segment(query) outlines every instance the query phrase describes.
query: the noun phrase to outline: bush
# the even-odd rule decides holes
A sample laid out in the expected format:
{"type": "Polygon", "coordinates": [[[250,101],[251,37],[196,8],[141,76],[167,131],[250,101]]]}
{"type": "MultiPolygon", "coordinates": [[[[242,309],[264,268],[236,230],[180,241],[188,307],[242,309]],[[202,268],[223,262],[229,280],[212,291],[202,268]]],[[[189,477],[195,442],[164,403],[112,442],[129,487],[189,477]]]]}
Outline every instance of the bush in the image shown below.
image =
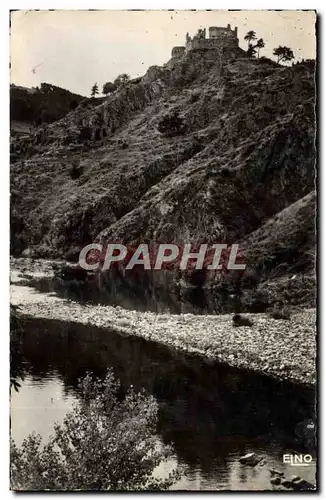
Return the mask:
{"type": "Polygon", "coordinates": [[[70,170],[70,176],[72,180],[74,180],[79,179],[83,172],[83,168],[77,163],[74,162],[70,170]]]}
{"type": "Polygon", "coordinates": [[[157,419],[157,405],[153,397],[147,396],[144,392],[136,393],[131,387],[123,397],[122,389],[110,370],[104,380],[92,379],[89,374],[78,384],[81,395],[80,403],[66,416],[62,425],[55,424],[54,435],[50,437],[48,444],[42,446],[41,436],[33,434],[23,441],[21,449],[11,440],[11,487],[16,490],[111,490],[115,491],[164,490],[170,487],[177,478],[176,470],[166,479],[157,479],[152,476],[153,469],[168,457],[170,450],[165,447],[159,447],[155,435],[157,419]]]}
{"type": "Polygon", "coordinates": [[[291,315],[289,310],[284,308],[283,309],[279,309],[275,308],[270,313],[270,317],[277,320],[289,320],[291,319],[291,315]]]}
{"type": "Polygon", "coordinates": [[[260,280],[260,276],[257,272],[253,270],[247,269],[241,278],[241,288],[246,288],[253,289],[257,288],[257,286],[260,280]]]}
{"type": "Polygon", "coordinates": [[[126,85],[130,82],[130,77],[128,74],[124,73],[123,73],[119,75],[118,76],[114,81],[114,84],[118,89],[125,86],[126,85]]]}
{"type": "Polygon", "coordinates": [[[92,128],[88,126],[84,126],[86,127],[82,127],[79,131],[79,136],[78,138],[79,142],[83,143],[91,140],[92,138],[92,128]]]}
{"type": "Polygon", "coordinates": [[[185,133],[185,125],[183,120],[175,110],[174,112],[167,114],[162,118],[158,124],[158,128],[159,132],[167,136],[174,136],[185,133]]]}
{"type": "Polygon", "coordinates": [[[246,326],[252,327],[254,323],[248,318],[238,313],[234,315],[232,319],[234,328],[235,327],[246,326]]]}
{"type": "Polygon", "coordinates": [[[85,98],[81,100],[79,104],[80,108],[84,108],[88,107],[89,103],[89,98],[85,98]]]}
{"type": "Polygon", "coordinates": [[[117,85],[111,82],[106,82],[103,86],[102,93],[105,95],[111,94],[117,90],[117,85]]]}
{"type": "Polygon", "coordinates": [[[128,142],[126,141],[119,141],[120,148],[123,149],[127,149],[129,146],[128,142]]]}
{"type": "Polygon", "coordinates": [[[230,178],[234,177],[234,172],[228,167],[222,167],[220,170],[220,174],[225,178],[230,178]]]}
{"type": "Polygon", "coordinates": [[[201,94],[199,93],[201,92],[193,92],[191,95],[190,99],[190,103],[195,103],[199,99],[201,94]]]}
{"type": "Polygon", "coordinates": [[[265,290],[259,289],[255,289],[248,290],[244,290],[242,301],[242,309],[252,313],[262,313],[266,312],[266,310],[272,306],[271,299],[269,295],[265,290]]]}
{"type": "Polygon", "coordinates": [[[79,256],[81,249],[81,247],[79,246],[71,246],[64,254],[64,260],[66,261],[75,263],[78,262],[79,256]]]}

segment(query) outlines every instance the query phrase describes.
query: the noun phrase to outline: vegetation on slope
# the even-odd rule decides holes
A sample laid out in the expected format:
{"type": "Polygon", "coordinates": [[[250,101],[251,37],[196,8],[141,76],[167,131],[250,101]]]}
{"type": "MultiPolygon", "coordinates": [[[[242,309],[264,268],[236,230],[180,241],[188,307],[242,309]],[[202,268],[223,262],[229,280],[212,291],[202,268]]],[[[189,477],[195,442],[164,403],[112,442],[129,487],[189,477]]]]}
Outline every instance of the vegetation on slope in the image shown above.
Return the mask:
{"type": "MultiPolygon", "coordinates": [[[[199,244],[220,242],[252,244],[249,236],[283,211],[314,191],[315,165],[315,91],[314,65],[312,61],[285,68],[265,58],[247,59],[240,53],[225,55],[224,61],[215,60],[206,53],[191,53],[188,58],[161,68],[151,67],[141,81],[131,82],[107,98],[79,107],[61,120],[46,127],[29,140],[33,142],[31,151],[17,141],[13,147],[17,161],[12,164],[13,209],[15,225],[12,252],[18,254],[24,250],[41,257],[77,257],[81,248],[92,241],[136,243],[149,241],[199,244]],[[72,179],[71,168],[75,163],[80,174],[72,179]]],[[[290,271],[287,258],[280,257],[285,276],[290,271]]],[[[272,264],[264,277],[272,276],[274,268],[272,264]]],[[[251,262],[248,271],[256,269],[257,265],[251,262]]],[[[308,267],[299,272],[311,270],[311,258],[308,267]]]]}
{"type": "Polygon", "coordinates": [[[69,112],[77,107],[83,97],[60,87],[46,83],[41,83],[40,88],[36,88],[30,89],[12,84],[10,87],[10,113],[12,121],[24,122],[28,122],[35,125],[39,125],[53,122],[60,119],[69,112]]]}

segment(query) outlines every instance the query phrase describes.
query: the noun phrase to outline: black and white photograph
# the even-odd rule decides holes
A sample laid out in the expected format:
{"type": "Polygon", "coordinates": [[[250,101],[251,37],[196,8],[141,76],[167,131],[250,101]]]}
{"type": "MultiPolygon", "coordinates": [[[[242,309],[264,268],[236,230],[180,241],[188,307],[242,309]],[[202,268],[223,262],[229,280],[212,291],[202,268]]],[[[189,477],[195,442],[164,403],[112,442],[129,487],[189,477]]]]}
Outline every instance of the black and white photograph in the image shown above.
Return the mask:
{"type": "Polygon", "coordinates": [[[10,238],[10,362],[10,489],[14,491],[109,492],[315,492],[319,491],[318,465],[317,260],[317,173],[318,159],[317,64],[318,12],[314,10],[36,10],[8,11],[10,30],[10,238]]]}

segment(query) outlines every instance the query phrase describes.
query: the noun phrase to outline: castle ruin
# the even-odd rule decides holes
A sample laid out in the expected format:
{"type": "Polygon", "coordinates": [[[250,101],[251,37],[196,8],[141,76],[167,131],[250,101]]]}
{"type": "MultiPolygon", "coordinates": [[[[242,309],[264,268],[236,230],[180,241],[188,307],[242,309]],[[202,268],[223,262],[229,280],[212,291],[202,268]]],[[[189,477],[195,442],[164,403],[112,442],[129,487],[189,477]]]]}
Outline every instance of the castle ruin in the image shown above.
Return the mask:
{"type": "Polygon", "coordinates": [[[197,33],[192,39],[187,32],[185,46],[178,46],[173,48],[171,55],[173,59],[177,59],[181,57],[187,52],[199,50],[217,50],[222,51],[225,49],[237,49],[239,46],[239,41],[237,37],[237,27],[235,27],[233,31],[229,23],[226,27],[209,27],[209,35],[206,39],[206,29],[198,29],[197,33]]]}

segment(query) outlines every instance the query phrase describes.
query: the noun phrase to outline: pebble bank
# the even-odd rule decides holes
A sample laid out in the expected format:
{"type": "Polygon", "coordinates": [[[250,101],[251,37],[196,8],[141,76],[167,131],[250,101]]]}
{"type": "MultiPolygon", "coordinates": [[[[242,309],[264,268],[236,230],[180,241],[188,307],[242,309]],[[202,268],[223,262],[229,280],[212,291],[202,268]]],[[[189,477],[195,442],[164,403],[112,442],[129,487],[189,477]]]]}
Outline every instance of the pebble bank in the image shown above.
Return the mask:
{"type": "Polygon", "coordinates": [[[11,284],[11,302],[20,306],[21,313],[37,318],[53,319],[105,328],[117,331],[125,335],[133,335],[174,348],[181,351],[198,355],[209,361],[217,361],[239,369],[249,370],[276,378],[309,385],[315,384],[316,370],[316,309],[307,309],[293,315],[290,321],[272,319],[266,314],[246,314],[254,322],[253,326],[232,327],[232,315],[208,315],[202,316],[190,314],[173,315],[127,310],[117,306],[85,305],[61,299],[51,294],[36,293],[29,287],[11,284]]]}

